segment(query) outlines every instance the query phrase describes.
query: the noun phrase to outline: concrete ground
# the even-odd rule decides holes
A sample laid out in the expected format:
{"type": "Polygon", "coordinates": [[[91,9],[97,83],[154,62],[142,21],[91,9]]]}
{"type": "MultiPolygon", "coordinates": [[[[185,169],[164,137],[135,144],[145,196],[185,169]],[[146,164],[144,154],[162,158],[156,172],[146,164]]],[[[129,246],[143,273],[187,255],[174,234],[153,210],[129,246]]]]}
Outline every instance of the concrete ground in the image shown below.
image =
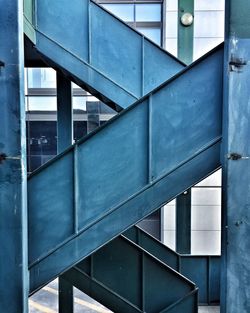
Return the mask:
{"type": "Polygon", "coordinates": [[[199,313],[220,313],[220,307],[218,306],[200,306],[199,309],[199,313]]]}
{"type": "MultiPolygon", "coordinates": [[[[29,303],[29,313],[58,313],[58,284],[57,279],[51,283],[35,294],[30,298],[29,303]]],[[[104,313],[113,313],[103,306],[75,288],[74,289],[74,305],[75,313],[97,313],[95,312],[104,313]]],[[[199,313],[219,313],[220,311],[219,306],[200,306],[199,309],[199,313]]]]}

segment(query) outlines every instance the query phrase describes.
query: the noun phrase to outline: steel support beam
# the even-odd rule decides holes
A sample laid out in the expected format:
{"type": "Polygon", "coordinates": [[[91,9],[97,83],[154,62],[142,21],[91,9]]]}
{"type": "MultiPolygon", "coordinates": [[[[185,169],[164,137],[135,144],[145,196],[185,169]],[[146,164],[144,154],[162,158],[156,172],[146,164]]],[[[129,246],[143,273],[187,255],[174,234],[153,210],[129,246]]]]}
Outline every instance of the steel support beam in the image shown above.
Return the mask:
{"type": "Polygon", "coordinates": [[[0,151],[3,156],[0,163],[0,238],[1,245],[0,254],[0,311],[4,313],[28,313],[28,298],[29,284],[28,280],[27,243],[27,209],[26,148],[25,119],[24,90],[24,69],[23,34],[23,0],[18,0],[8,1],[0,0],[0,59],[2,62],[0,69],[0,101],[1,105],[0,122],[1,127],[0,134],[0,151]]]}
{"type": "Polygon", "coordinates": [[[177,197],[176,202],[176,251],[181,254],[190,254],[191,252],[191,189],[189,189],[177,197]]]}
{"type": "Polygon", "coordinates": [[[63,151],[68,147],[72,145],[73,137],[73,119],[72,96],[72,90],[71,81],[66,78],[61,74],[57,71],[57,139],[58,137],[57,144],[57,152],[59,153],[63,151]]]}
{"type": "Polygon", "coordinates": [[[182,22],[182,18],[185,14],[191,14],[190,18],[194,16],[194,0],[178,0],[178,58],[184,62],[184,63],[189,64],[193,61],[193,35],[194,31],[193,22],[189,25],[184,25],[182,22]]]}
{"type": "Polygon", "coordinates": [[[246,0],[241,0],[237,1],[231,0],[226,2],[226,30],[224,72],[224,102],[223,125],[223,148],[221,157],[223,165],[223,218],[222,233],[223,237],[222,246],[222,300],[221,313],[245,313],[250,312],[250,264],[249,260],[250,242],[250,143],[249,135],[250,133],[250,90],[249,86],[250,76],[250,22],[249,18],[250,2],[246,0]]]}
{"type": "MultiPolygon", "coordinates": [[[[73,119],[72,96],[72,88],[71,81],[61,74],[62,73],[57,72],[57,139],[57,152],[60,153],[72,144],[73,138],[73,119]]],[[[66,281],[61,277],[59,277],[59,295],[58,299],[59,303],[59,313],[73,313],[74,311],[73,291],[73,287],[70,283],[66,281]]]]}

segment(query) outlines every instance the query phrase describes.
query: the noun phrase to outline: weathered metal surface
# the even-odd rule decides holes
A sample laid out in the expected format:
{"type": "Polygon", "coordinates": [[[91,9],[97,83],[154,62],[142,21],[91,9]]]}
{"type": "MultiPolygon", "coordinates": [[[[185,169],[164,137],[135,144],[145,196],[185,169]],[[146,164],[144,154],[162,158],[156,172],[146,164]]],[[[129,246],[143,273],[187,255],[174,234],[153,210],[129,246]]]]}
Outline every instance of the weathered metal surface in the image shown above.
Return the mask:
{"type": "Polygon", "coordinates": [[[88,136],[33,174],[29,180],[29,242],[30,248],[29,259],[31,274],[31,292],[64,271],[137,222],[215,170],[219,165],[218,154],[220,146],[221,126],[222,45],[206,57],[194,64],[162,86],[113,119],[105,126],[88,136]],[[206,75],[201,74],[206,70],[206,75]]]}
{"type": "Polygon", "coordinates": [[[218,304],[220,301],[220,256],[207,256],[205,255],[201,256],[185,255],[177,253],[138,227],[134,226],[124,233],[123,235],[133,241],[158,259],[194,282],[199,289],[199,304],[218,304]]]}
{"type": "Polygon", "coordinates": [[[193,283],[160,261],[143,249],[123,236],[120,236],[103,247],[72,269],[65,273],[62,277],[70,282],[78,288],[117,313],[134,312],[159,312],[167,310],[170,306],[175,305],[177,311],[186,298],[190,299],[189,304],[185,306],[185,310],[179,310],[178,313],[185,312],[195,313],[199,310],[196,302],[197,296],[197,289],[193,283]]]}
{"type": "Polygon", "coordinates": [[[221,158],[223,165],[223,234],[222,257],[223,261],[222,266],[222,300],[221,313],[229,313],[250,312],[250,264],[249,260],[250,242],[250,161],[249,157],[250,153],[250,141],[249,137],[250,129],[250,91],[249,87],[250,71],[250,30],[249,15],[250,5],[249,1],[243,0],[238,1],[230,1],[226,2],[226,26],[224,86],[224,104],[223,127],[223,146],[221,158]]]}
{"type": "Polygon", "coordinates": [[[0,149],[2,154],[6,154],[0,165],[0,240],[1,244],[0,253],[0,312],[7,313],[28,312],[28,266],[27,235],[27,196],[26,155],[25,111],[24,98],[24,78],[23,33],[23,0],[7,1],[0,0],[0,60],[5,64],[0,69],[0,102],[1,106],[0,121],[0,149]]]}
{"type": "Polygon", "coordinates": [[[37,21],[35,25],[37,41],[36,48],[47,60],[51,65],[62,68],[71,78],[85,89],[98,96],[106,102],[115,104],[122,108],[127,107],[184,68],[184,64],[120,20],[109,13],[93,1],[76,0],[72,3],[66,0],[54,1],[52,6],[50,0],[38,0],[36,3],[37,21]]]}

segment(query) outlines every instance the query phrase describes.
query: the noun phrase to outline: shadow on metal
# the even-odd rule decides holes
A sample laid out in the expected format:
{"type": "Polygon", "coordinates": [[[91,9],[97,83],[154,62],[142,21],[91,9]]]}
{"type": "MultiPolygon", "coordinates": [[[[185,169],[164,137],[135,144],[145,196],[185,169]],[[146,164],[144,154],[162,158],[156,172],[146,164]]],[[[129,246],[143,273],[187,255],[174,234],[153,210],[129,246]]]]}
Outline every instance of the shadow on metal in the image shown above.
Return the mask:
{"type": "Polygon", "coordinates": [[[173,312],[198,313],[198,290],[193,283],[162,262],[133,242],[121,235],[100,249],[95,253],[61,276],[73,285],[114,312],[121,313],[146,312],[150,313],[159,312],[173,312]],[[183,311],[183,304],[185,308],[183,311]]]}
{"type": "Polygon", "coordinates": [[[171,249],[136,225],[122,234],[153,255],[158,259],[194,282],[199,289],[199,304],[211,305],[220,303],[220,256],[196,255],[186,255],[180,254],[171,249]]]}

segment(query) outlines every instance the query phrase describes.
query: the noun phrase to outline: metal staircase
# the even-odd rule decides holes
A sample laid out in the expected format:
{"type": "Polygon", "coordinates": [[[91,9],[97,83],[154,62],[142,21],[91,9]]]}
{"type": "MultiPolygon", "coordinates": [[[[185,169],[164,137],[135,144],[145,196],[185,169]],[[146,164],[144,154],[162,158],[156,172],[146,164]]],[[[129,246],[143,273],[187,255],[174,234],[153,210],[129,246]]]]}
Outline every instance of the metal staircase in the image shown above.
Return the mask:
{"type": "Polygon", "coordinates": [[[119,19],[91,0],[75,0],[73,6],[68,0],[53,1],[53,6],[50,0],[37,0],[35,5],[36,17],[33,23],[35,35],[32,39],[36,50],[51,67],[58,68],[73,81],[117,110],[127,107],[186,67],[183,63],[119,19]]]}
{"type": "Polygon", "coordinates": [[[210,174],[220,166],[223,48],[222,44],[186,69],[183,64],[92,1],[75,0],[74,5],[65,0],[60,1],[37,0],[35,9],[32,1],[27,1],[36,13],[25,19],[31,31],[26,33],[33,42],[34,48],[49,65],[59,70],[72,80],[117,110],[127,108],[98,130],[83,138],[30,175],[28,182],[29,255],[30,295],[59,275],[117,312],[197,312],[197,287],[169,266],[175,267],[170,258],[166,264],[129,239],[119,235],[175,197],[210,174]],[[132,260],[138,260],[138,264],[133,266],[135,290],[117,283],[117,278],[126,279],[126,271],[131,268],[132,260]],[[105,270],[113,264],[114,276],[109,277],[105,270]],[[163,292],[154,293],[154,286],[158,286],[163,292]],[[118,307],[112,307],[113,301],[119,303],[118,307]]]}
{"type": "Polygon", "coordinates": [[[100,247],[179,194],[208,175],[221,165],[219,157],[221,132],[221,104],[222,58],[223,50],[221,45],[205,57],[186,69],[121,113],[99,130],[84,138],[31,175],[28,182],[29,200],[29,257],[32,292],[36,290],[95,251],[100,247]],[[201,75],[206,70],[207,76],[201,75]]]}
{"type": "Polygon", "coordinates": [[[193,283],[164,263],[126,237],[121,235],[100,249],[95,253],[81,262],[61,276],[62,278],[115,312],[184,312],[189,313],[198,312],[198,289],[193,283]]]}

